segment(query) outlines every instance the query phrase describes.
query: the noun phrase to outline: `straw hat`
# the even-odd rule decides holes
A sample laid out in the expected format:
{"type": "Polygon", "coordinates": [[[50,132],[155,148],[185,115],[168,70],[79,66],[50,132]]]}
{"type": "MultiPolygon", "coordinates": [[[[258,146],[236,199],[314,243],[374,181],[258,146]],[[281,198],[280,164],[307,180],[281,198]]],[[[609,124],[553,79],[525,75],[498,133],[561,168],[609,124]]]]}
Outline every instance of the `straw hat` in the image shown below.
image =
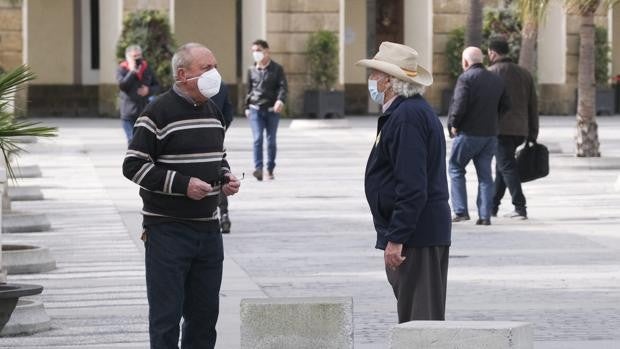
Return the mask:
{"type": "Polygon", "coordinates": [[[425,86],[430,86],[433,82],[433,78],[430,72],[422,67],[418,63],[418,54],[416,50],[404,45],[386,41],[381,43],[378,53],[371,59],[362,59],[355,64],[380,71],[406,82],[413,82],[425,86]]]}

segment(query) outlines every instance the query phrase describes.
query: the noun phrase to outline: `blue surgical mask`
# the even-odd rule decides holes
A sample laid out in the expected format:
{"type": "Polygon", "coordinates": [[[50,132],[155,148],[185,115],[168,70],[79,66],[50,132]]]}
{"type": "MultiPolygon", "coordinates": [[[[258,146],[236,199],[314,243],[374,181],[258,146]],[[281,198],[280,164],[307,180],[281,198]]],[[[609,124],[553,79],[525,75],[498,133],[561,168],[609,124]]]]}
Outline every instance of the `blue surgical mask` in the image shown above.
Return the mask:
{"type": "Polygon", "coordinates": [[[368,81],[368,89],[370,94],[370,98],[376,103],[383,105],[384,101],[384,96],[385,98],[384,92],[379,92],[378,89],[378,81],[382,80],[374,80],[370,79],[368,81]]]}

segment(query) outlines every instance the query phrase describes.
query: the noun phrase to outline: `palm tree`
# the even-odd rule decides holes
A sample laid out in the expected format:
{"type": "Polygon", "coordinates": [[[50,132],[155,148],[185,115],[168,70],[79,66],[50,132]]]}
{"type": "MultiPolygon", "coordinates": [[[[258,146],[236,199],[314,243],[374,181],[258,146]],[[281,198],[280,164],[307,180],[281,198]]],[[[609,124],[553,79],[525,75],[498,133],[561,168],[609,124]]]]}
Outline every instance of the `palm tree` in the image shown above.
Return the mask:
{"type": "Polygon", "coordinates": [[[539,25],[544,16],[549,0],[519,0],[518,3],[521,20],[523,24],[521,34],[521,47],[518,64],[534,74],[535,70],[536,50],[536,44],[539,25]]]}
{"type": "Polygon", "coordinates": [[[482,43],[483,14],[483,5],[481,0],[470,0],[470,9],[468,18],[467,22],[465,42],[466,46],[475,46],[480,47],[482,43]]]}
{"type": "Polygon", "coordinates": [[[41,126],[38,123],[19,120],[15,120],[10,106],[13,105],[13,101],[15,93],[24,87],[26,83],[35,79],[35,75],[30,70],[28,66],[24,65],[0,75],[0,150],[2,153],[9,177],[15,180],[15,174],[9,159],[10,154],[14,154],[23,149],[18,144],[18,137],[30,136],[41,137],[50,137],[56,135],[56,128],[41,126]]]}
{"type": "MultiPolygon", "coordinates": [[[[596,83],[595,80],[595,35],[594,16],[597,9],[603,2],[603,0],[566,0],[567,8],[574,11],[581,17],[581,23],[579,35],[580,39],[578,71],[578,99],[577,106],[576,155],[579,157],[600,157],[598,133],[598,126],[596,121],[595,104],[596,83]]],[[[618,0],[605,0],[606,5],[611,5],[618,0]]]]}

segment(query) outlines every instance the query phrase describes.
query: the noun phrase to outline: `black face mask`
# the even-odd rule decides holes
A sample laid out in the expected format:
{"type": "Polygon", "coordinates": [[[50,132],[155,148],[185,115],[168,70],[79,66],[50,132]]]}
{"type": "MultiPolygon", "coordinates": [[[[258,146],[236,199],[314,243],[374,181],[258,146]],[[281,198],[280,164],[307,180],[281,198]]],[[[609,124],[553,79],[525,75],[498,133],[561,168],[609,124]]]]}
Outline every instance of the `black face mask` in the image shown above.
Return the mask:
{"type": "Polygon", "coordinates": [[[135,64],[136,66],[140,66],[143,61],[143,59],[142,58],[139,58],[135,59],[135,64]]]}

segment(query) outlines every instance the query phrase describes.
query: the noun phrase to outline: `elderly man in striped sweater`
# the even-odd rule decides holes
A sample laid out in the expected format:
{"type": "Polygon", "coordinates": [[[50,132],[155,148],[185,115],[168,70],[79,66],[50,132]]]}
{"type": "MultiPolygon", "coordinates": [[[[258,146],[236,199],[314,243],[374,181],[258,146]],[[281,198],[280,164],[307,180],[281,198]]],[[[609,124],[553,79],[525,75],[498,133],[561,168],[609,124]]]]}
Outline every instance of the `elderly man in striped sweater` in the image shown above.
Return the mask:
{"type": "Polygon", "coordinates": [[[183,318],[182,348],[214,348],[216,339],[215,327],[219,311],[219,292],[222,278],[223,246],[217,211],[219,193],[233,195],[239,191],[240,182],[230,171],[224,152],[225,124],[222,115],[211,99],[219,91],[221,78],[216,68],[216,58],[209,49],[199,44],[189,43],[180,47],[171,60],[175,85],[147,106],[135,123],[135,131],[123,164],[123,174],[141,187],[140,192],[143,202],[143,217],[147,294],[149,305],[149,331],[152,348],[176,348],[179,337],[179,322],[183,318]]]}

